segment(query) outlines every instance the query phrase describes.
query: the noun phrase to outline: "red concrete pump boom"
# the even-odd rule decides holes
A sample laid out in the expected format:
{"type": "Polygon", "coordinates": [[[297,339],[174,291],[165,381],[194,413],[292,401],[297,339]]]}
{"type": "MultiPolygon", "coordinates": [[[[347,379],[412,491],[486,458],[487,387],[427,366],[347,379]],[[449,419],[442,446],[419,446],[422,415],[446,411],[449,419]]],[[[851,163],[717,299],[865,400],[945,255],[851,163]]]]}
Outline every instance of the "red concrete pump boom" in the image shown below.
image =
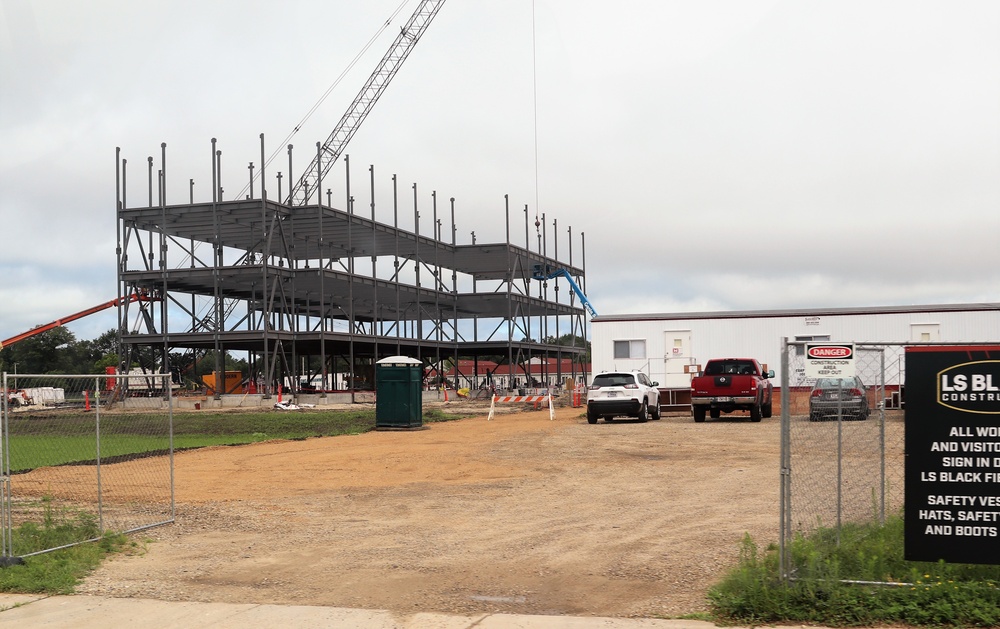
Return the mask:
{"type": "Polygon", "coordinates": [[[123,296],[56,320],[47,324],[41,325],[22,333],[0,342],[0,349],[31,337],[45,332],[68,323],[118,305],[140,301],[153,301],[154,299],[146,295],[132,294],[127,296],[123,296]]]}

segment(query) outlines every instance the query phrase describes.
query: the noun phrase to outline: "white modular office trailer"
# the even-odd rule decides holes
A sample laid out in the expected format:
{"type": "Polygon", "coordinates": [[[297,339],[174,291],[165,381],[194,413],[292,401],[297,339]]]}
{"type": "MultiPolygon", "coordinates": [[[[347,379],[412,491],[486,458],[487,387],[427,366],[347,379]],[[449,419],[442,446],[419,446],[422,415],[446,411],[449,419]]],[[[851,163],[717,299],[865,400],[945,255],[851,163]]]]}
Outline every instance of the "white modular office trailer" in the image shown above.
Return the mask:
{"type": "Polygon", "coordinates": [[[813,309],[619,315],[597,316],[591,322],[593,374],[614,370],[643,370],[663,388],[684,388],[690,385],[691,372],[709,359],[719,357],[750,357],[758,359],[776,372],[775,384],[779,384],[782,340],[870,343],[963,343],[1000,342],[1000,303],[971,304],[813,309]]]}

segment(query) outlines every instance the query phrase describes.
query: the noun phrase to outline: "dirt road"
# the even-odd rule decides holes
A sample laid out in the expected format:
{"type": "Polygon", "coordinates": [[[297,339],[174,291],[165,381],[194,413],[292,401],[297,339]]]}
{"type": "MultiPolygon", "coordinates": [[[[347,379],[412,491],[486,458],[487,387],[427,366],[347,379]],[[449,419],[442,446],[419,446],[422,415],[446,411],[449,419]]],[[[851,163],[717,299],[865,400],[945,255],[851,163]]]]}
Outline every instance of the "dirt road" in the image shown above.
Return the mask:
{"type": "Polygon", "coordinates": [[[175,455],[177,523],[139,534],[150,541],[144,554],[114,557],[88,578],[78,592],[168,600],[302,604],[386,609],[401,613],[428,611],[670,617],[706,609],[705,592],[736,560],[740,540],[748,531],[762,547],[778,538],[779,422],[711,421],[697,425],[687,415],[643,423],[588,424],[579,409],[561,408],[552,422],[546,410],[504,415],[430,424],[427,429],[187,451],[175,455]]]}

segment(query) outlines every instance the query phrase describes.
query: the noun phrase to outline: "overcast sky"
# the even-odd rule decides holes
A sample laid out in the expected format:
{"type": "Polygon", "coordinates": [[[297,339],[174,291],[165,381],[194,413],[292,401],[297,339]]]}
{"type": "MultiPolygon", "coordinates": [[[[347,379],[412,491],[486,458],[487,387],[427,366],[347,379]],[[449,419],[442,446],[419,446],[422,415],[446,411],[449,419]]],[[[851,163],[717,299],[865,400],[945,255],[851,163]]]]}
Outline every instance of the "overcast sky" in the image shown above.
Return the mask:
{"type": "MultiPolygon", "coordinates": [[[[514,244],[523,244],[524,208],[547,217],[550,255],[557,219],[560,257],[567,260],[571,226],[575,264],[581,264],[581,231],[586,237],[587,294],[600,314],[985,302],[1000,302],[1000,6],[995,0],[620,0],[450,0],[439,14],[346,150],[359,183],[373,164],[380,189],[396,174],[404,191],[417,182],[426,218],[432,190],[441,201],[455,196],[458,243],[504,240],[504,194],[511,198],[514,244]]],[[[145,202],[145,160],[167,143],[168,203],[186,203],[190,178],[198,201],[210,197],[210,139],[219,139],[227,193],[236,194],[248,178],[247,163],[260,161],[260,133],[271,151],[279,146],[401,3],[397,0],[240,0],[0,0],[0,216],[4,227],[0,258],[0,339],[115,297],[115,147],[129,161],[129,205],[145,202]]],[[[412,0],[292,139],[301,165],[333,128],[415,7],[412,0]]],[[[92,338],[115,325],[112,310],[68,326],[80,338],[92,338]]],[[[391,205],[381,199],[377,219],[391,223],[391,205]]],[[[284,156],[269,171],[287,169],[284,156]]]]}

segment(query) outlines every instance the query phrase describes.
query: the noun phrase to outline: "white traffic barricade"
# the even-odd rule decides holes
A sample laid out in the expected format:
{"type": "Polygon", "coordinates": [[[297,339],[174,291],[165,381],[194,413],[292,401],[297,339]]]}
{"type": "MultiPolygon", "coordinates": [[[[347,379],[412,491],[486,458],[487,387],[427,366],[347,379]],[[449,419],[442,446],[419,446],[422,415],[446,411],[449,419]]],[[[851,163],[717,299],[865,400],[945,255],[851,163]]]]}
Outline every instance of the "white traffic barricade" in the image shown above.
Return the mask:
{"type": "Polygon", "coordinates": [[[551,391],[544,395],[530,395],[502,396],[494,394],[491,399],[491,404],[488,421],[493,419],[497,403],[532,403],[547,402],[550,418],[550,420],[554,420],[554,409],[552,399],[551,391]]]}

